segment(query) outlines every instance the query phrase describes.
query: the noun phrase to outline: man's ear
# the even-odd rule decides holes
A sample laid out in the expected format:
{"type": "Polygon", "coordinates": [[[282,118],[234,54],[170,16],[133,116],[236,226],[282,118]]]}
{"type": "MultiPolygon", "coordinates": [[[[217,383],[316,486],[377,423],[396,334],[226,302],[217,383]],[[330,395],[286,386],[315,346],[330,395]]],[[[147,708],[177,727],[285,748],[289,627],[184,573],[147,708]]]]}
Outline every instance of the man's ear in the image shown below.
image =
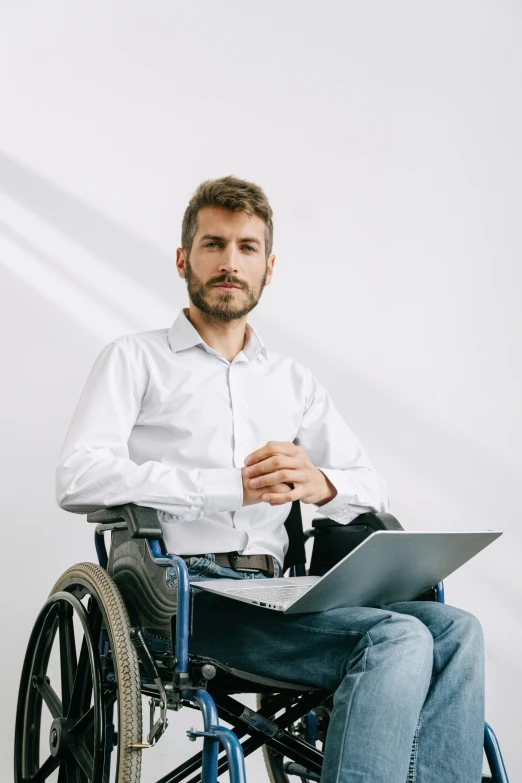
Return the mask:
{"type": "Polygon", "coordinates": [[[176,267],[178,271],[179,277],[185,278],[186,264],[186,251],[182,248],[177,248],[176,253],[176,267]]]}
{"type": "Polygon", "coordinates": [[[273,253],[272,255],[270,255],[267,261],[267,265],[268,271],[267,276],[266,285],[270,285],[273,274],[273,268],[275,261],[276,257],[273,253]]]}

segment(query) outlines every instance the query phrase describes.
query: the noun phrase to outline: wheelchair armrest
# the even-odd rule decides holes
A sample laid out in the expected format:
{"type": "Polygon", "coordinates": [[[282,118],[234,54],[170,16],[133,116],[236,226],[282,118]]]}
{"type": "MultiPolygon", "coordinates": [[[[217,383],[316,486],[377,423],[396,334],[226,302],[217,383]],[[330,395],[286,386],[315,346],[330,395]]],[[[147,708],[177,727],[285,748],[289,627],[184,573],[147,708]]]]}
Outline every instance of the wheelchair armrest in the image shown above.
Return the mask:
{"type": "Polygon", "coordinates": [[[379,530],[404,530],[397,519],[390,514],[383,512],[368,512],[359,515],[350,523],[343,525],[329,518],[315,518],[312,522],[313,528],[305,533],[305,537],[312,537],[314,541],[309,571],[309,575],[315,575],[322,576],[370,535],[379,530]]]}
{"type": "Polygon", "coordinates": [[[146,507],[142,507],[132,503],[107,508],[88,514],[87,519],[88,523],[107,524],[125,522],[132,538],[139,538],[152,540],[157,539],[162,539],[163,535],[162,529],[158,519],[156,509],[146,507]]]}
{"type": "Polygon", "coordinates": [[[318,517],[312,520],[312,527],[317,530],[330,527],[343,527],[348,529],[352,526],[364,524],[370,527],[373,531],[382,530],[405,530],[394,516],[386,512],[368,512],[359,515],[351,522],[347,526],[328,518],[318,517]]]}

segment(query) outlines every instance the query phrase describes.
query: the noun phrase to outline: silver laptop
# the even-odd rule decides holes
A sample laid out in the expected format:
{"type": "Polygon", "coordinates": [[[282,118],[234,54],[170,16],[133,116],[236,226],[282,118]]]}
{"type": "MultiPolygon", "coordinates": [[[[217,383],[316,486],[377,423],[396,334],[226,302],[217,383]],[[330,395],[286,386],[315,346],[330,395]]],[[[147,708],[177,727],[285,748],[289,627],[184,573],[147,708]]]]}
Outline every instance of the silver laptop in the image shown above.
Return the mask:
{"type": "Polygon", "coordinates": [[[378,531],[373,533],[322,577],[315,576],[269,579],[217,579],[197,581],[193,586],[237,600],[286,613],[316,612],[337,608],[355,606],[379,607],[394,602],[413,600],[455,571],[502,534],[498,531],[476,532],[440,532],[378,531]]]}

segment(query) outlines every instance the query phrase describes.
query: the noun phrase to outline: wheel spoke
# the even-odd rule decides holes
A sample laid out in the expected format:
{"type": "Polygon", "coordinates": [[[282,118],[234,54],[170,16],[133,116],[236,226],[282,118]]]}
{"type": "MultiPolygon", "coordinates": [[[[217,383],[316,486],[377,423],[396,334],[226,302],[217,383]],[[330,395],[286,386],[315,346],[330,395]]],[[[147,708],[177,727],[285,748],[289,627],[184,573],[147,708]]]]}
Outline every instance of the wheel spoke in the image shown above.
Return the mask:
{"type": "Polygon", "coordinates": [[[68,710],[68,717],[76,717],[86,711],[89,706],[92,687],[92,677],[90,669],[89,653],[87,643],[84,636],[81,647],[68,710]]]}
{"type": "Polygon", "coordinates": [[[83,783],[88,780],[81,771],[72,755],[68,752],[64,759],[63,759],[57,783],[83,783]]]}
{"type": "Polygon", "coordinates": [[[49,756],[37,772],[29,778],[24,778],[23,783],[42,783],[56,770],[60,763],[60,758],[49,756]]]}
{"type": "MultiPolygon", "coordinates": [[[[94,722],[94,707],[91,707],[76,723],[70,731],[76,735],[84,736],[93,726],[94,722]]],[[[102,698],[103,698],[103,704],[105,713],[116,701],[117,695],[115,687],[104,691],[102,698]]]]}
{"type": "Polygon", "coordinates": [[[58,696],[52,687],[47,677],[35,676],[33,678],[33,682],[41,696],[42,696],[53,718],[61,717],[63,714],[62,703],[58,696]]]}
{"type": "Polygon", "coordinates": [[[71,702],[71,698],[77,670],[77,661],[73,622],[73,612],[72,607],[68,604],[61,604],[59,611],[59,630],[62,702],[64,711],[69,711],[71,702]]]}
{"type": "MultiPolygon", "coordinates": [[[[86,776],[89,781],[92,779],[93,767],[93,757],[89,751],[84,746],[76,745],[71,745],[70,750],[84,775],[86,776]]],[[[99,783],[109,783],[109,780],[104,773],[99,783]]]]}
{"type": "Polygon", "coordinates": [[[70,750],[80,768],[89,780],[91,780],[92,776],[93,759],[91,754],[84,747],[72,745],[70,750]]]}
{"type": "Polygon", "coordinates": [[[103,622],[103,616],[97,601],[96,601],[92,595],[89,598],[87,608],[87,613],[92,631],[94,636],[98,638],[103,622]]]}

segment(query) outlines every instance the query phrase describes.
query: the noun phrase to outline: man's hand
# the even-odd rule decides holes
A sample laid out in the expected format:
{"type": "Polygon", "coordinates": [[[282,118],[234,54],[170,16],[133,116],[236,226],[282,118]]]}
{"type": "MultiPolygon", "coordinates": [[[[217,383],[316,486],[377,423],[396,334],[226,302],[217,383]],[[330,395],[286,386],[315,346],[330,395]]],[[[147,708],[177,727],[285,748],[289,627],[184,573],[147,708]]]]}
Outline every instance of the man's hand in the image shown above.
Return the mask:
{"type": "Polygon", "coordinates": [[[246,468],[241,469],[245,485],[259,493],[260,500],[275,505],[300,500],[307,504],[324,505],[336,496],[337,490],[320,469],[314,466],[304,450],[290,442],[269,441],[266,445],[254,452],[245,459],[246,468]],[[281,484],[291,485],[288,490],[280,489],[281,484]]]}
{"type": "MultiPolygon", "coordinates": [[[[255,489],[250,486],[248,475],[246,474],[247,468],[245,467],[241,469],[243,484],[243,507],[259,503],[261,503],[261,496],[266,492],[267,487],[265,486],[260,489],[255,489]]],[[[281,482],[279,483],[268,487],[269,491],[275,493],[287,493],[291,491],[292,486],[286,483],[281,482]]]]}

